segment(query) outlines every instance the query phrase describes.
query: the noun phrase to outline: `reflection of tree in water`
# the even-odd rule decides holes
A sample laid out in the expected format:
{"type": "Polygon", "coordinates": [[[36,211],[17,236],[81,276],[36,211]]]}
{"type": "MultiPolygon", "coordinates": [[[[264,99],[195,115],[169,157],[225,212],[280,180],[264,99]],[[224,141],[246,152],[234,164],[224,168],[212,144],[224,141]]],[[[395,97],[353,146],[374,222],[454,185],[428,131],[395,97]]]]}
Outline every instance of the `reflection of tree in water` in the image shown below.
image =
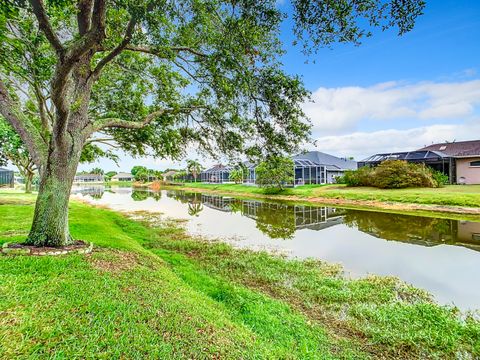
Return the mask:
{"type": "Polygon", "coordinates": [[[149,197],[152,197],[155,201],[159,201],[160,200],[162,195],[161,196],[161,192],[157,191],[159,192],[152,192],[148,193],[152,195],[149,195],[149,197]]]}
{"type": "Polygon", "coordinates": [[[233,200],[235,201],[230,202],[230,208],[233,213],[239,213],[237,212],[243,213],[243,208],[245,201],[240,200],[238,199],[233,200]]]}
{"type": "Polygon", "coordinates": [[[193,203],[188,203],[188,214],[191,216],[197,216],[197,218],[202,210],[203,212],[203,207],[202,203],[195,203],[191,202],[193,203]]]}
{"type": "Polygon", "coordinates": [[[144,191],[140,191],[134,190],[133,192],[132,190],[131,198],[135,201],[143,201],[147,199],[148,197],[148,192],[144,191]]]}
{"type": "Polygon", "coordinates": [[[183,203],[187,203],[190,216],[198,216],[203,209],[203,206],[220,211],[237,213],[255,220],[257,228],[263,233],[273,239],[290,239],[294,236],[296,229],[305,228],[316,230],[320,230],[327,227],[339,224],[341,220],[342,211],[336,211],[334,208],[302,206],[292,206],[282,202],[264,202],[253,200],[243,200],[235,198],[208,194],[194,193],[190,193],[180,190],[167,191],[167,196],[183,203]]]}
{"type": "Polygon", "coordinates": [[[457,237],[457,221],[453,220],[445,219],[422,217],[384,213],[378,213],[353,210],[348,210],[343,222],[348,226],[357,228],[361,231],[383,239],[416,243],[427,245],[434,245],[431,243],[455,242],[457,237]]]}
{"type": "Polygon", "coordinates": [[[155,199],[153,200],[159,201],[161,198],[161,192],[155,192],[139,190],[133,190],[131,196],[134,201],[143,201],[149,198],[149,197],[155,199]]]}
{"type": "Polygon", "coordinates": [[[295,218],[295,214],[292,207],[285,205],[273,207],[263,204],[257,208],[255,219],[257,228],[263,233],[273,239],[292,239],[296,231],[295,218]]]}
{"type": "Polygon", "coordinates": [[[201,202],[201,195],[202,194],[198,193],[187,192],[183,190],[170,190],[172,191],[167,191],[167,197],[172,198],[180,202],[185,204],[186,203],[192,202],[194,203],[201,202]]]}
{"type": "Polygon", "coordinates": [[[72,189],[72,193],[79,193],[83,195],[83,196],[87,195],[91,197],[93,199],[98,200],[102,198],[106,189],[102,186],[92,186],[90,187],[84,187],[74,188],[72,189]]]}
{"type": "Polygon", "coordinates": [[[198,216],[203,210],[202,197],[200,193],[191,193],[183,191],[177,190],[179,191],[168,191],[167,196],[176,200],[184,204],[188,204],[188,214],[191,216],[198,216]]]}

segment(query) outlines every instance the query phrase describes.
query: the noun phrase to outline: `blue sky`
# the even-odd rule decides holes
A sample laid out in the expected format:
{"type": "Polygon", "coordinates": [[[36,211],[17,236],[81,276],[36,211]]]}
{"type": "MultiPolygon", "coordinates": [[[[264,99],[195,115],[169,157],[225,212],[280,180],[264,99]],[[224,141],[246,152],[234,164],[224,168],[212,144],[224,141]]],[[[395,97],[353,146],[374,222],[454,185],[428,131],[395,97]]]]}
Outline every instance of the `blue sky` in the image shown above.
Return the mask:
{"type": "MultiPolygon", "coordinates": [[[[309,57],[310,63],[305,65],[305,58],[298,47],[287,46],[288,53],[284,58],[285,67],[289,72],[302,74],[306,85],[311,90],[321,87],[337,87],[354,85],[367,86],[382,82],[400,79],[411,82],[427,80],[453,80],[465,70],[477,68],[480,63],[480,0],[428,0],[424,15],[418,18],[414,31],[398,37],[394,28],[385,32],[376,31],[373,37],[365,40],[361,46],[356,46],[341,44],[334,45],[332,49],[322,49],[314,56],[309,57]]],[[[290,37],[289,24],[285,24],[283,36],[285,40],[290,37]]],[[[287,45],[292,41],[285,41],[287,45]]]]}
{"type": "MultiPolygon", "coordinates": [[[[313,137],[318,140],[316,146],[308,144],[307,148],[328,152],[338,156],[353,156],[358,160],[377,152],[415,149],[433,142],[480,139],[480,0],[427,0],[425,14],[419,18],[414,30],[399,38],[394,29],[384,32],[378,31],[360,46],[344,45],[334,45],[332,49],[321,49],[318,53],[307,58],[301,53],[301,48],[291,46],[291,27],[286,23],[282,35],[287,52],[283,60],[286,72],[299,74],[312,94],[314,103],[305,104],[305,110],[313,124],[313,137]]],[[[121,170],[128,171],[135,163],[158,169],[183,165],[166,160],[148,158],[138,159],[122,156],[121,170]]],[[[114,164],[106,160],[100,160],[99,165],[107,170],[118,169],[114,164]]],[[[87,170],[98,164],[86,164],[79,167],[87,170]]],[[[211,164],[212,160],[204,159],[204,163],[211,164]]]]}

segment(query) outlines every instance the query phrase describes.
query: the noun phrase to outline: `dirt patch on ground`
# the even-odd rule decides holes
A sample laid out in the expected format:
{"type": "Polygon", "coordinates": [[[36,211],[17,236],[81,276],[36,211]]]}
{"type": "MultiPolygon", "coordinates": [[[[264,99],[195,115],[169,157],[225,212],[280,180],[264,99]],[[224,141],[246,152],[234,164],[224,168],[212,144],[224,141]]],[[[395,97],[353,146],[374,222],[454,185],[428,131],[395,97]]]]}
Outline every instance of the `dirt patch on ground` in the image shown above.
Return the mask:
{"type": "Polygon", "coordinates": [[[0,200],[0,205],[29,205],[34,204],[34,201],[32,200],[24,200],[4,198],[0,200]]]}
{"type": "Polygon", "coordinates": [[[64,255],[72,253],[81,253],[85,254],[91,252],[93,248],[93,244],[78,240],[67,246],[59,247],[39,247],[22,244],[12,243],[6,243],[2,246],[1,251],[3,254],[10,255],[43,256],[47,256],[64,255]]]}
{"type": "Polygon", "coordinates": [[[94,252],[88,256],[88,262],[96,269],[102,272],[117,273],[123,272],[132,269],[138,265],[138,257],[136,254],[128,252],[124,252],[116,250],[106,250],[102,249],[94,252]]]}

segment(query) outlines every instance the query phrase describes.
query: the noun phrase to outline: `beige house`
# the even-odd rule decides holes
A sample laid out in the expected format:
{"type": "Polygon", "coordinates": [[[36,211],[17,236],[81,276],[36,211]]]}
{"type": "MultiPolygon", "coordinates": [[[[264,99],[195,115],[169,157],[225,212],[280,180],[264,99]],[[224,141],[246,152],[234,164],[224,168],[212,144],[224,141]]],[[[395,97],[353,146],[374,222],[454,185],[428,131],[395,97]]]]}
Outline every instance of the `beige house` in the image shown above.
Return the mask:
{"type": "Polygon", "coordinates": [[[113,182],[126,182],[133,181],[134,179],[133,175],[129,173],[121,172],[112,177],[111,180],[113,182]]]}
{"type": "Polygon", "coordinates": [[[99,174],[77,174],[74,178],[74,183],[103,183],[104,181],[104,176],[99,174]]]}
{"type": "Polygon", "coordinates": [[[480,184],[480,140],[476,140],[472,141],[466,141],[434,144],[420,149],[422,151],[434,151],[442,153],[453,159],[453,172],[455,176],[455,183],[462,184],[480,184]]]}
{"type": "Polygon", "coordinates": [[[179,172],[175,171],[172,170],[167,172],[162,175],[163,177],[163,181],[167,182],[168,181],[173,181],[175,179],[175,175],[179,172]]]}

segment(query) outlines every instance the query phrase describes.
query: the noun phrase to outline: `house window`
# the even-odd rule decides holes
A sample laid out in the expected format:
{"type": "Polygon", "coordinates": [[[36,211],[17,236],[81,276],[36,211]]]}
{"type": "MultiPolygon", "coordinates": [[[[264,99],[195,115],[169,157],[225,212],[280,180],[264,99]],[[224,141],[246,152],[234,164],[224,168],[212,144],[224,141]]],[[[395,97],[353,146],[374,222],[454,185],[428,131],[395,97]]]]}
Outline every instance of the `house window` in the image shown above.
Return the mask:
{"type": "Polygon", "coordinates": [[[478,161],[474,161],[470,162],[470,167],[480,167],[480,160],[476,160],[478,161]]]}

